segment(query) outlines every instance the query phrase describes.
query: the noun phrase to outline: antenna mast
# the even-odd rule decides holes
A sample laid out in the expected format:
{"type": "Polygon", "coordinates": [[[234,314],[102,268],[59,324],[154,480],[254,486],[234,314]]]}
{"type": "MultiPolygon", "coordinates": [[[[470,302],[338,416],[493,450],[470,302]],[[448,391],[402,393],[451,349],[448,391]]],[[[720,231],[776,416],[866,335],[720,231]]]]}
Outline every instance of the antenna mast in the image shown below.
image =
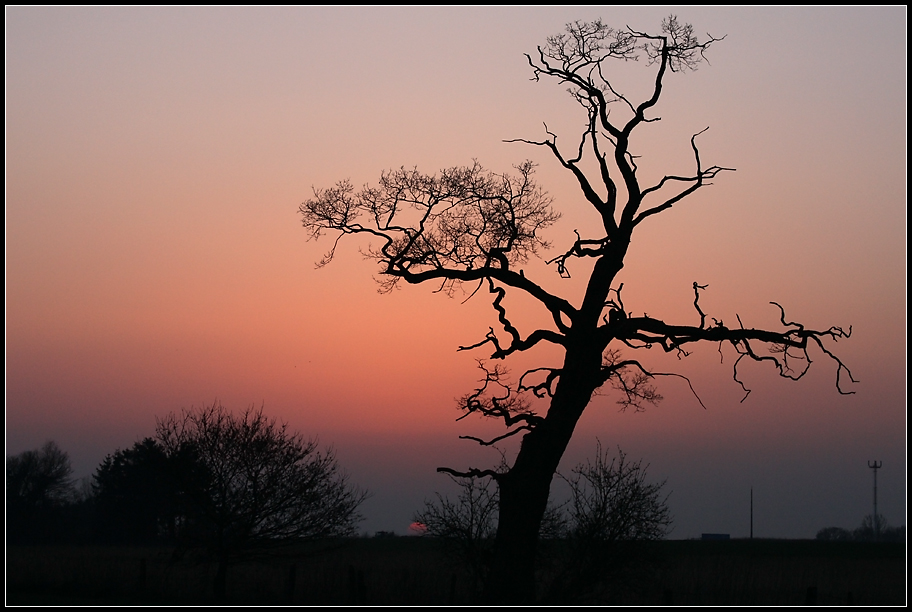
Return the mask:
{"type": "Polygon", "coordinates": [[[877,470],[882,467],[882,461],[876,461],[868,461],[868,467],[872,469],[874,478],[873,497],[873,501],[874,513],[873,518],[874,540],[879,541],[879,517],[877,507],[877,470]]]}

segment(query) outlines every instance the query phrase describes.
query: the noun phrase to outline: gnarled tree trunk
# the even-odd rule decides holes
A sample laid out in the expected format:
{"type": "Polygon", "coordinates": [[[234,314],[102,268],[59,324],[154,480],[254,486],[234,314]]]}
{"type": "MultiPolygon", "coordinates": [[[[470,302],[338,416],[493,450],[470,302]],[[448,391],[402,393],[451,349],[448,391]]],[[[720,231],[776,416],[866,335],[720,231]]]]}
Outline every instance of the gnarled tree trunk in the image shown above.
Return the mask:
{"type": "Polygon", "coordinates": [[[565,376],[561,378],[556,389],[546,418],[523,438],[520,450],[511,469],[497,478],[500,498],[499,520],[491,571],[485,589],[485,598],[489,603],[506,604],[530,603],[536,599],[535,565],[539,532],[549,497],[551,482],[579,419],[590,400],[593,392],[600,384],[601,350],[590,342],[581,342],[567,350],[564,366],[565,376]]]}

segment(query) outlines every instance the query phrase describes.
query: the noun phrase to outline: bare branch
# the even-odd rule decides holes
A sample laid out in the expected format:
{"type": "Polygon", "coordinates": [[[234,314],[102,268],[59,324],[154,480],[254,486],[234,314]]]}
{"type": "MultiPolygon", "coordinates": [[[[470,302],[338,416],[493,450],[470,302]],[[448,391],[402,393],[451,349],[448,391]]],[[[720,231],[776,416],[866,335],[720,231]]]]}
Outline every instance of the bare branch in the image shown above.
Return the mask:
{"type": "Polygon", "coordinates": [[[696,281],[693,283],[694,295],[695,295],[694,302],[694,306],[700,316],[700,323],[699,327],[702,329],[705,328],[705,321],[706,315],[702,310],[699,305],[699,289],[706,289],[709,285],[699,285],[696,281]]]}
{"type": "MultiPolygon", "coordinates": [[[[747,357],[755,361],[771,361],[781,376],[793,380],[800,380],[807,372],[812,361],[808,352],[809,343],[818,346],[822,352],[837,363],[837,390],[846,396],[855,392],[842,390],[841,376],[844,372],[852,382],[856,382],[850,371],[823,343],[825,337],[835,341],[850,337],[851,329],[847,332],[838,326],[822,331],[806,329],[803,325],[785,321],[784,311],[780,305],[773,302],[780,310],[782,322],[786,329],[778,332],[758,329],[729,329],[720,321],[716,321],[713,327],[704,327],[705,317],[695,299],[695,305],[702,316],[700,327],[669,325],[662,321],[646,317],[632,317],[618,323],[612,330],[613,336],[633,347],[632,341],[640,341],[647,347],[658,343],[666,352],[680,351],[683,345],[701,341],[726,342],[731,344],[739,355],[734,365],[734,379],[749,393],[737,375],[737,368],[743,358],[747,357]],[[752,345],[753,340],[764,343],[770,347],[770,355],[760,355],[755,352],[752,345]],[[797,359],[797,368],[791,365],[797,359]]],[[[704,287],[697,285],[694,292],[704,287]]]]}
{"type": "MultiPolygon", "coordinates": [[[[443,170],[439,175],[424,175],[415,170],[402,169],[383,173],[378,187],[365,187],[356,194],[349,181],[342,181],[334,188],[314,191],[314,198],[305,201],[298,209],[311,238],[317,238],[329,230],[340,235],[361,234],[380,239],[380,244],[368,246],[364,255],[381,263],[381,291],[391,291],[401,279],[413,284],[431,281],[442,282],[441,290],[450,293],[460,283],[491,279],[524,291],[544,305],[558,324],[563,316],[573,317],[575,310],[567,301],[553,295],[511,268],[550,246],[540,234],[560,217],[551,207],[551,200],[533,181],[534,166],[530,161],[518,166],[519,177],[489,173],[478,165],[443,170]]],[[[332,259],[335,248],[320,262],[324,265],[332,259]]]]}
{"type": "Polygon", "coordinates": [[[496,444],[496,443],[519,433],[530,431],[533,429],[531,426],[525,425],[509,431],[506,433],[489,440],[485,440],[477,437],[465,435],[459,436],[460,439],[472,440],[484,446],[490,446],[496,444]]]}
{"type": "Polygon", "coordinates": [[[615,390],[620,391],[623,395],[617,402],[623,411],[632,406],[638,413],[644,410],[644,403],[657,405],[663,398],[649,381],[658,376],[666,376],[680,378],[686,381],[693,395],[705,410],[705,405],[695,390],[689,378],[678,373],[658,372],[648,371],[638,360],[622,360],[620,351],[616,349],[608,349],[603,357],[602,380],[611,383],[615,390]]]}
{"type": "Polygon", "coordinates": [[[582,239],[578,231],[574,230],[577,238],[572,247],[562,255],[546,261],[547,264],[556,263],[559,275],[563,278],[570,278],[570,274],[566,266],[566,261],[571,257],[593,257],[597,258],[603,255],[609,242],[609,238],[599,239],[582,239]]]}
{"type": "Polygon", "coordinates": [[[489,469],[483,470],[473,468],[467,471],[459,471],[446,467],[439,467],[435,470],[439,473],[445,473],[458,478],[468,478],[489,477],[497,480],[503,475],[495,471],[489,469]]]}
{"type": "MultiPolygon", "coordinates": [[[[512,139],[503,141],[510,143],[519,142],[536,146],[542,146],[547,147],[562,166],[572,172],[587,200],[602,216],[606,231],[609,235],[617,229],[613,216],[614,206],[612,196],[616,191],[613,187],[613,183],[609,181],[608,185],[609,197],[608,201],[603,201],[593,187],[588,178],[578,165],[583,156],[583,150],[587,137],[591,135],[597,152],[596,136],[594,119],[590,118],[590,129],[584,132],[581,138],[576,157],[572,159],[565,159],[556,145],[557,136],[544,126],[549,138],[543,141],[533,141],[525,139],[512,139]]],[[[603,177],[607,175],[607,168],[603,173],[603,177]]]]}
{"type": "Polygon", "coordinates": [[[509,428],[519,423],[526,427],[534,426],[540,423],[543,419],[532,411],[529,403],[523,396],[521,391],[513,390],[509,383],[509,371],[497,363],[493,369],[488,369],[482,360],[478,360],[478,367],[486,374],[480,387],[462,397],[458,401],[458,407],[465,413],[456,420],[461,420],[472,414],[479,414],[485,417],[503,420],[505,427],[509,428]]]}
{"type": "MultiPolygon", "coordinates": [[[[502,348],[492,327],[489,331],[484,340],[472,345],[458,347],[458,351],[468,350],[479,347],[490,342],[496,349],[490,358],[497,359],[503,359],[514,352],[527,350],[533,347],[541,341],[546,341],[563,346],[565,342],[565,337],[558,333],[548,330],[535,330],[524,341],[521,337],[519,331],[515,328],[507,317],[506,310],[501,303],[506,294],[505,289],[495,286],[493,280],[489,279],[489,291],[497,296],[492,303],[493,307],[498,313],[498,319],[506,331],[511,337],[511,343],[507,348],[502,348]]],[[[560,320],[556,319],[557,324],[563,331],[569,330],[560,320]]]]}
{"type": "Polygon", "coordinates": [[[537,398],[552,397],[554,396],[553,388],[554,384],[561,374],[561,369],[540,367],[526,371],[520,378],[517,387],[517,392],[531,391],[537,398]],[[526,377],[541,372],[547,372],[547,375],[543,381],[537,384],[528,385],[524,382],[526,377]]]}
{"type": "Polygon", "coordinates": [[[640,213],[633,221],[634,226],[640,223],[643,219],[668,209],[701,187],[712,184],[705,181],[714,178],[720,171],[735,171],[735,169],[715,166],[702,170],[698,149],[695,143],[695,137],[707,131],[708,127],[692,136],[691,143],[694,154],[696,166],[696,175],[692,177],[666,176],[656,185],[642,191],[641,197],[644,198],[651,193],[659,190],[669,181],[694,183],[676,195],[668,199],[660,205],[650,208],[640,213]]]}
{"type": "Polygon", "coordinates": [[[694,35],[692,25],[678,22],[676,15],[671,15],[662,22],[662,35],[658,36],[650,35],[627,28],[638,39],[648,41],[640,47],[646,52],[650,64],[658,63],[665,64],[672,72],[695,71],[700,61],[707,61],[705,53],[713,43],[723,40],[724,36],[718,39],[707,34],[708,40],[701,44],[694,35]]]}
{"type": "Polygon", "coordinates": [[[348,234],[365,234],[381,239],[382,244],[366,252],[385,266],[381,273],[398,276],[425,270],[470,270],[491,268],[504,270],[549,246],[539,233],[560,217],[551,207],[551,200],[532,180],[534,165],[528,162],[516,167],[520,173],[518,177],[488,173],[478,165],[443,170],[439,176],[421,174],[415,170],[404,169],[382,173],[379,188],[366,187],[356,193],[349,182],[343,181],[334,188],[314,191],[315,197],[304,202],[299,208],[305,226],[314,238],[319,238],[324,231],[333,231],[348,234]]]}

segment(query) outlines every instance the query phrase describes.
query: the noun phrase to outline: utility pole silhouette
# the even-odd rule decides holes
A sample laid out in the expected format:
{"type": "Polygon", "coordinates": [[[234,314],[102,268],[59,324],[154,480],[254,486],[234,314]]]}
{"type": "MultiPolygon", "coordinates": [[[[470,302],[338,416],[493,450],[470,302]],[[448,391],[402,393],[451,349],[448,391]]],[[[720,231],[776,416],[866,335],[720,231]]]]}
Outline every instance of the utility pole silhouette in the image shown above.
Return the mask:
{"type": "Polygon", "coordinates": [[[873,518],[874,540],[879,541],[879,519],[877,507],[877,470],[882,467],[882,461],[868,461],[868,467],[872,469],[874,478],[873,499],[874,513],[873,518]]]}
{"type": "Polygon", "coordinates": [[[750,493],[750,539],[753,540],[753,490],[751,486],[750,493]]]}

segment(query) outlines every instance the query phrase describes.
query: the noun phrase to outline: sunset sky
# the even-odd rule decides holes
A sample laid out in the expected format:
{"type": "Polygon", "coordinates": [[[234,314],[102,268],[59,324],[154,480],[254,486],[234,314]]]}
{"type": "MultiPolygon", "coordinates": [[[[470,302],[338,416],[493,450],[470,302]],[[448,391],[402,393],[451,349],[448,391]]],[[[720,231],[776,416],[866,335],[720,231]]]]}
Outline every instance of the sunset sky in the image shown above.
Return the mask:
{"type": "MultiPolygon", "coordinates": [[[[424,500],[452,488],[437,466],[489,468],[499,462],[498,452],[458,437],[503,432],[472,417],[459,421],[454,399],[476,386],[483,351],[456,352],[458,346],[478,342],[497,320],[487,295],[450,299],[430,286],[408,286],[384,296],[373,279],[377,266],[359,254],[367,241],[343,241],[331,266],[314,269],[332,241],[309,242],[296,208],[317,189],[347,178],[357,185],[376,182],[384,169],[416,166],[427,173],[473,161],[500,173],[529,158],[563,218],[547,234],[557,252],[597,221],[572,179],[544,150],[504,139],[543,139],[546,124],[568,147],[577,141],[586,117],[556,81],[533,82],[525,56],[571,21],[601,18],[610,25],[657,32],[669,8],[6,8],[6,455],[55,441],[70,454],[78,477],[90,476],[105,455],[154,433],[156,416],[217,401],[236,411],[254,404],[334,449],[352,481],[371,491],[361,530],[404,532],[424,500]]],[[[817,351],[809,374],[798,383],[781,379],[768,363],[743,368],[749,398],[732,379],[732,354],[706,344],[683,361],[643,352],[644,362],[689,376],[706,409],[679,378],[658,380],[664,402],[643,412],[620,412],[610,391],[594,399],[581,420],[561,472],[594,455],[597,442],[648,463],[651,479],[666,480],[676,539],[714,532],[747,537],[752,486],[755,537],[813,537],[822,526],[856,527],[872,509],[872,474],[866,463],[878,459],[878,508],[893,526],[906,524],[906,8],[682,8],[677,14],[700,34],[721,37],[697,72],[670,75],[655,113],[663,121],[644,125],[631,145],[644,179],[693,172],[689,136],[709,126],[699,140],[702,161],[738,169],[638,227],[621,277],[628,311],[695,325],[692,282],[709,285],[700,302],[709,317],[778,330],[778,301],[790,319],[816,329],[852,326],[852,338],[829,345],[858,379],[849,397],[836,392],[836,364],[817,351]]],[[[586,270],[578,265],[569,281],[539,262],[526,271],[577,304],[586,270]]],[[[646,92],[654,70],[643,62],[620,68],[629,92],[646,92]]],[[[553,364],[554,354],[545,351],[518,358],[511,368],[553,364]]],[[[517,317],[534,325],[536,312],[516,302],[517,317]]]]}

